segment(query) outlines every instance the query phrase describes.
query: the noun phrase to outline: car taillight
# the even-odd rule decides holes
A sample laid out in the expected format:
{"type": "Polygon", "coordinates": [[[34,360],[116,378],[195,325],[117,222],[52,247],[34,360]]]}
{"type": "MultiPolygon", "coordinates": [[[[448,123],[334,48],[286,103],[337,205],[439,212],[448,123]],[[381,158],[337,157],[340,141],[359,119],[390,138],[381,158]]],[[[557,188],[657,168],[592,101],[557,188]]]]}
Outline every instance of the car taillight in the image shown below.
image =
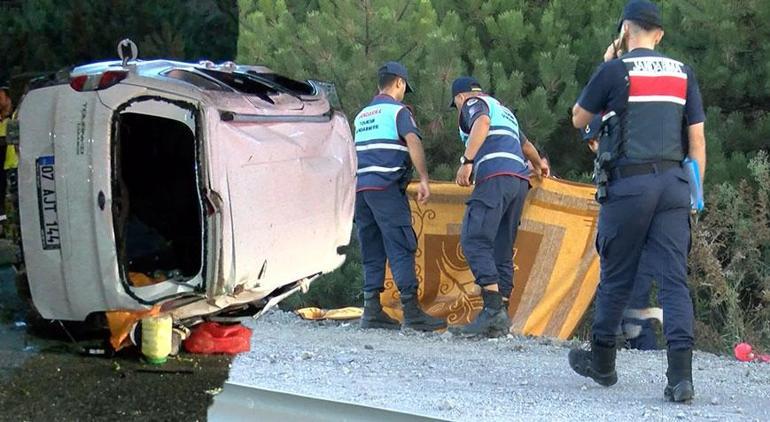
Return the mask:
{"type": "Polygon", "coordinates": [[[101,89],[105,89],[110,87],[125,79],[129,73],[125,71],[109,71],[102,74],[98,85],[97,90],[101,89]]]}
{"type": "Polygon", "coordinates": [[[70,86],[76,91],[84,91],[84,87],[88,79],[88,75],[82,75],[80,76],[74,77],[70,79],[70,86]]]}
{"type": "Polygon", "coordinates": [[[79,92],[100,90],[108,88],[118,83],[123,80],[128,76],[128,71],[108,71],[100,74],[82,75],[71,77],[70,82],[70,86],[75,90],[79,92]]]}

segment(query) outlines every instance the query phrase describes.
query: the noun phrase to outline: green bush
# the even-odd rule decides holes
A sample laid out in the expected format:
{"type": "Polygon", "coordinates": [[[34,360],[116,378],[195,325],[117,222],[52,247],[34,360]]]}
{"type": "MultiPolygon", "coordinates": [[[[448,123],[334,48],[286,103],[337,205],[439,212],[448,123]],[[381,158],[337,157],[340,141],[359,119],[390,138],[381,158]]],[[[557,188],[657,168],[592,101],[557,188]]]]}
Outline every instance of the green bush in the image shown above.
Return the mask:
{"type": "Polygon", "coordinates": [[[767,261],[770,256],[770,209],[770,164],[766,153],[762,152],[749,161],[750,178],[741,180],[738,184],[721,183],[712,189],[707,196],[707,211],[694,226],[692,247],[690,259],[690,280],[696,315],[696,340],[700,348],[711,350],[729,350],[736,342],[747,341],[770,348],[770,273],[767,261]]]}

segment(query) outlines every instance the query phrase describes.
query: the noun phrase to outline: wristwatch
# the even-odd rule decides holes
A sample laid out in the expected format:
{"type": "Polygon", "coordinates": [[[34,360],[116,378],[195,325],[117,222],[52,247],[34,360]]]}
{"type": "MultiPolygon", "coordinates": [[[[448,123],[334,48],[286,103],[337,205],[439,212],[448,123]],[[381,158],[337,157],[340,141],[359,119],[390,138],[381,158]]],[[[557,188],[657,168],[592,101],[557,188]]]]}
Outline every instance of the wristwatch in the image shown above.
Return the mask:
{"type": "Polygon", "coordinates": [[[461,165],[472,164],[474,163],[474,159],[470,159],[463,155],[460,159],[460,161],[461,165]]]}

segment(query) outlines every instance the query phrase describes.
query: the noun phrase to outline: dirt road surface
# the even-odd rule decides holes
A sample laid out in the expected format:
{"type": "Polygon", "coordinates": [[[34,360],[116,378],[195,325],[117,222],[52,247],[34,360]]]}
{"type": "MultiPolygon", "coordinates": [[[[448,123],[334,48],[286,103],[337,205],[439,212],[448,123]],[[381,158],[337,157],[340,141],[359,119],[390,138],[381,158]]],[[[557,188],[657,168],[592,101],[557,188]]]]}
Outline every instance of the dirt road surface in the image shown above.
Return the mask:
{"type": "Polygon", "coordinates": [[[228,380],[262,387],[408,411],[459,421],[478,420],[614,420],[770,420],[770,364],[739,363],[730,358],[697,352],[694,359],[694,379],[697,398],[689,405],[676,405],[662,401],[662,394],[665,383],[665,352],[620,351],[618,358],[619,383],[611,388],[604,388],[574,374],[567,364],[568,343],[544,339],[512,337],[496,340],[467,340],[444,334],[405,333],[381,330],[361,331],[356,323],[318,322],[302,321],[292,314],[277,311],[249,324],[254,330],[251,352],[240,355],[233,362],[228,380]]]}

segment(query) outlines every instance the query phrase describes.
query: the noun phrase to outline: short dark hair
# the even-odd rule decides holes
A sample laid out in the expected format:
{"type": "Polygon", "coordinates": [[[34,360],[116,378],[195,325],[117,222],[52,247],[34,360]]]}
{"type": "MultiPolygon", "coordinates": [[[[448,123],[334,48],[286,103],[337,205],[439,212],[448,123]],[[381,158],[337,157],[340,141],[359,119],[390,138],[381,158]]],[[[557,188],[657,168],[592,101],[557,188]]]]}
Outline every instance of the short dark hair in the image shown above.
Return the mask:
{"type": "Polygon", "coordinates": [[[379,77],[378,83],[378,87],[381,91],[382,90],[389,87],[394,84],[399,77],[400,76],[384,73],[386,74],[381,74],[379,77]]]}
{"type": "Polygon", "coordinates": [[[647,32],[657,29],[662,29],[662,28],[656,25],[641,21],[631,20],[626,21],[628,22],[647,32]]]}

